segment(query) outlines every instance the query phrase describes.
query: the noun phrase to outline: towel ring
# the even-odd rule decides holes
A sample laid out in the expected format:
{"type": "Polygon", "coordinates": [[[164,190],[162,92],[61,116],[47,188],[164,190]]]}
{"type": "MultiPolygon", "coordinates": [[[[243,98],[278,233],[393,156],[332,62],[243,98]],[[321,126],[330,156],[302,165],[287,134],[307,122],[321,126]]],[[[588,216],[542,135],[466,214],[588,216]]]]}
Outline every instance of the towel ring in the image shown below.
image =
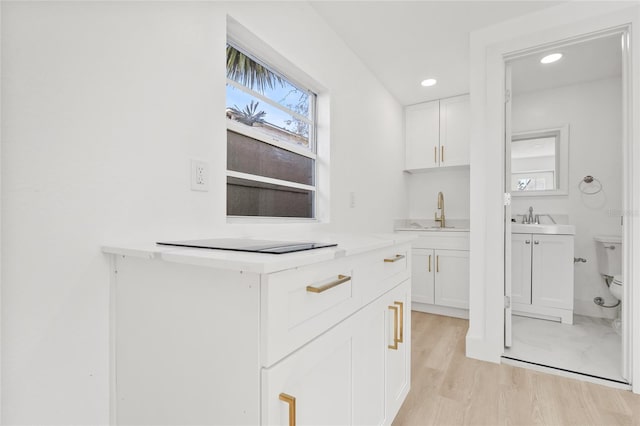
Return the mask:
{"type": "Polygon", "coordinates": [[[602,191],[603,188],[601,182],[596,178],[590,175],[587,175],[579,182],[578,187],[581,192],[586,195],[594,195],[602,191]]]}

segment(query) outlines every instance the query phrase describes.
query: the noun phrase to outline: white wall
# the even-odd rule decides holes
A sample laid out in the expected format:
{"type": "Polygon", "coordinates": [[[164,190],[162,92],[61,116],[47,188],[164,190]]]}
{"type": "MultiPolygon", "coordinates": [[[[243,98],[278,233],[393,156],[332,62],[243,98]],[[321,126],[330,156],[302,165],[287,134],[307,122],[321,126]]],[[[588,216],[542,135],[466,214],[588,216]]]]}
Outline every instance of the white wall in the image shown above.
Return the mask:
{"type": "Polygon", "coordinates": [[[569,216],[569,223],[576,226],[575,245],[575,257],[587,258],[587,263],[577,263],[574,268],[575,296],[574,312],[590,316],[614,318],[617,310],[599,307],[592,302],[595,296],[602,296],[608,304],[614,304],[616,299],[612,297],[598,271],[594,235],[622,235],[620,220],[622,208],[622,154],[621,79],[617,77],[546,90],[523,93],[512,98],[512,128],[515,133],[519,132],[546,129],[569,124],[569,196],[535,197],[513,197],[512,214],[526,214],[530,205],[534,208],[534,213],[562,214],[569,216]],[[585,175],[592,175],[602,183],[603,189],[600,193],[590,196],[583,195],[578,189],[579,182],[585,175]]]}
{"type": "Polygon", "coordinates": [[[415,173],[408,176],[409,218],[418,219],[433,219],[437,206],[437,194],[442,190],[445,201],[445,213],[447,219],[469,219],[469,168],[465,167],[435,169],[420,173],[415,173]]]}
{"type": "Polygon", "coordinates": [[[6,424],[106,424],[109,419],[108,353],[109,323],[108,263],[99,246],[107,242],[152,241],[163,238],[191,238],[276,231],[305,233],[313,230],[374,232],[391,231],[394,218],[406,216],[407,208],[403,176],[402,109],[365,67],[305,3],[118,2],[18,3],[2,2],[2,421],[6,424]],[[331,177],[331,220],[330,224],[227,225],[225,215],[225,70],[226,12],[325,87],[330,101],[331,177]],[[189,191],[189,158],[209,160],[211,181],[209,193],[189,191]],[[356,208],[349,208],[349,192],[356,192],[356,208]]]}

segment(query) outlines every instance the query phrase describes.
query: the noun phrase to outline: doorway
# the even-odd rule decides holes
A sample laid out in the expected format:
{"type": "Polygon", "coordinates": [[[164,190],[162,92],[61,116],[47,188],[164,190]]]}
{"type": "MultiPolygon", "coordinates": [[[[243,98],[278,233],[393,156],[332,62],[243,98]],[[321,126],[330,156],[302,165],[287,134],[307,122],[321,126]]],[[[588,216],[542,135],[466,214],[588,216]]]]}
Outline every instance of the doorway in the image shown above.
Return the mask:
{"type": "Polygon", "coordinates": [[[626,179],[630,172],[623,159],[625,153],[626,69],[628,50],[628,30],[619,29],[531,50],[506,58],[505,141],[505,193],[511,194],[511,203],[505,207],[505,358],[623,384],[630,383],[630,305],[628,297],[615,297],[612,288],[630,292],[619,284],[624,282],[624,212],[626,179]]]}

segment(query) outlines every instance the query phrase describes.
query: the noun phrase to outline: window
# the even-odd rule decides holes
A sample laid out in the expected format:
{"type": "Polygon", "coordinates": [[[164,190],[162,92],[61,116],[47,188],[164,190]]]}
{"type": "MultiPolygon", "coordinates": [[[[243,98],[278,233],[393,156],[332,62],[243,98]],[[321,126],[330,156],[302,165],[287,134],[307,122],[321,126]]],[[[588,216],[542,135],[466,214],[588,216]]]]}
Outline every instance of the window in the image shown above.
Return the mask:
{"type": "Polygon", "coordinates": [[[226,116],[227,120],[227,216],[315,218],[316,183],[316,130],[315,119],[316,95],[288,78],[278,71],[232,44],[227,44],[226,116]]]}

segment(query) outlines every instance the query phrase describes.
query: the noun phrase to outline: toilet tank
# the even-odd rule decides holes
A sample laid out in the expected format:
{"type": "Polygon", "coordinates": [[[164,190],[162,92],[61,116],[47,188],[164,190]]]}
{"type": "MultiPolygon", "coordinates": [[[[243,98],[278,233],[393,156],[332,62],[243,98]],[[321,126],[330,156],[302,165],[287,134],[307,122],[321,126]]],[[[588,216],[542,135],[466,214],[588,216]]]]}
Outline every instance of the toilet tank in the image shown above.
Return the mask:
{"type": "Polygon", "coordinates": [[[593,237],[596,243],[596,251],[599,273],[605,275],[612,276],[617,275],[622,273],[622,239],[620,236],[602,235],[593,237]]]}

